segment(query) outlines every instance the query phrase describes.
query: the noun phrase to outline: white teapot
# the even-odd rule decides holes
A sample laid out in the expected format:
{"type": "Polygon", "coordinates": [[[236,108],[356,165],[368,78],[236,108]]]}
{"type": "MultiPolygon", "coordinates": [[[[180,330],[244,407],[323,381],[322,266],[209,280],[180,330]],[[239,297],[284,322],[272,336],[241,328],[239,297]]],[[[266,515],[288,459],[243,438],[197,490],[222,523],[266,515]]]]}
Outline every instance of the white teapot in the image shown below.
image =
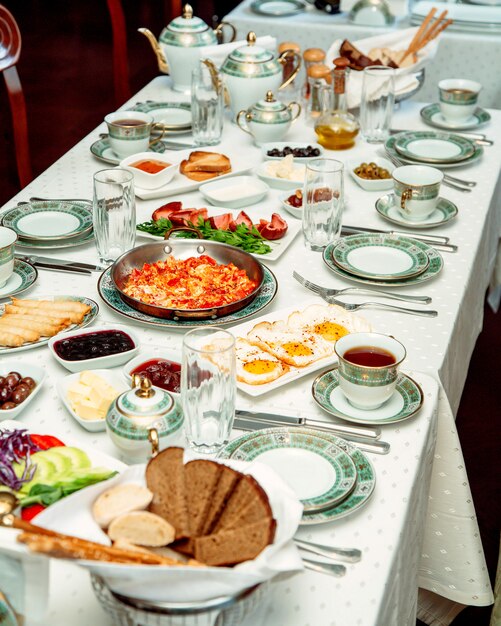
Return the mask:
{"type": "Polygon", "coordinates": [[[240,47],[230,53],[223,63],[220,70],[229,96],[233,121],[241,110],[245,110],[265,96],[268,91],[274,92],[283,88],[293,81],[297,74],[301,64],[301,57],[296,51],[286,50],[276,59],[271,51],[256,45],[256,36],[254,32],[249,32],[246,46],[240,47]],[[293,56],[295,63],[294,69],[287,80],[283,80],[283,65],[293,56]]]}
{"type": "Polygon", "coordinates": [[[230,41],[234,41],[236,34],[235,28],[227,22],[222,22],[214,31],[201,19],[193,16],[193,8],[187,3],[183,9],[182,16],[175,18],[162,30],[158,41],[148,28],[139,28],[138,30],[147,37],[156,55],[160,71],[171,76],[173,83],[173,89],[185,93],[191,93],[191,78],[192,72],[201,58],[200,47],[218,44],[218,35],[226,24],[232,29],[232,37],[230,41]]]}
{"type": "Polygon", "coordinates": [[[252,135],[256,144],[281,141],[287,132],[294,120],[297,119],[301,112],[301,105],[295,101],[287,105],[280,102],[275,99],[272,92],[268,91],[264,100],[259,101],[253,105],[247,110],[241,110],[238,114],[236,120],[239,127],[244,131],[252,135]]]}

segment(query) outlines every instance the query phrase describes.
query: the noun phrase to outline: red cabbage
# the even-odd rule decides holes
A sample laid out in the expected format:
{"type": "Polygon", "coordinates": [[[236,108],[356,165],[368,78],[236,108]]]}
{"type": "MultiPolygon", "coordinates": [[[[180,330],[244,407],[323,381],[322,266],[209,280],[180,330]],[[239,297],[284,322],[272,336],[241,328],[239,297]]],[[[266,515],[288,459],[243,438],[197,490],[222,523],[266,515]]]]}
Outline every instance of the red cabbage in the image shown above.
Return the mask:
{"type": "Polygon", "coordinates": [[[37,445],[32,442],[31,438],[26,429],[17,429],[12,431],[0,431],[0,483],[10,488],[15,491],[19,491],[23,484],[30,481],[33,477],[36,470],[36,464],[31,463],[31,453],[41,450],[37,445]],[[24,469],[21,477],[16,476],[13,467],[13,463],[21,463],[25,461],[24,469]]]}

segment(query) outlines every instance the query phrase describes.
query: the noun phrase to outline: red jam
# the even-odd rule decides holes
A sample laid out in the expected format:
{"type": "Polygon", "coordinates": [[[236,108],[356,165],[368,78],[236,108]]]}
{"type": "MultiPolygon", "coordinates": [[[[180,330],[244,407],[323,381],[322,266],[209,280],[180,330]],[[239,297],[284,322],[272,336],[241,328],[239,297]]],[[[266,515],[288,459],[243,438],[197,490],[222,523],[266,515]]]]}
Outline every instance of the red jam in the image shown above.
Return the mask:
{"type": "Polygon", "coordinates": [[[141,160],[131,164],[131,166],[150,174],[155,174],[161,171],[170,166],[170,163],[165,163],[161,161],[152,159],[148,159],[144,160],[141,160]]]}
{"type": "Polygon", "coordinates": [[[79,361],[107,356],[113,354],[122,353],[134,349],[135,345],[131,337],[122,331],[116,330],[106,330],[74,336],[59,340],[53,344],[54,352],[61,358],[67,361],[79,361]]]}
{"type": "Polygon", "coordinates": [[[148,377],[153,385],[175,393],[180,393],[181,364],[165,359],[160,358],[146,361],[135,368],[130,372],[131,376],[135,374],[143,375],[148,377]]]}

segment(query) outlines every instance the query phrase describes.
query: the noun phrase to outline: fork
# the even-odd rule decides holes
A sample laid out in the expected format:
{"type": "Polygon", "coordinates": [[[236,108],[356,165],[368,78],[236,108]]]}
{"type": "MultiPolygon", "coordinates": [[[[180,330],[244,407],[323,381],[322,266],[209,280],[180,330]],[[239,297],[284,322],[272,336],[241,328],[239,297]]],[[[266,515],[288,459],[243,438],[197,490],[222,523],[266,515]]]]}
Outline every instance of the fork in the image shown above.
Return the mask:
{"type": "MultiPolygon", "coordinates": [[[[444,174],[443,184],[448,186],[457,190],[464,192],[471,192],[471,187],[475,187],[477,183],[473,181],[468,181],[461,179],[453,177],[447,174],[444,174]]],[[[404,162],[392,155],[387,152],[386,155],[393,164],[398,167],[405,165],[404,162]]]]}
{"type": "Polygon", "coordinates": [[[356,311],[365,308],[373,308],[385,310],[394,311],[426,317],[438,317],[438,312],[434,310],[423,310],[406,308],[375,302],[366,302],[358,304],[353,304],[345,303],[335,299],[335,297],[319,294],[322,299],[328,303],[337,305],[349,311],[356,311]]]}
{"type": "Polygon", "coordinates": [[[354,548],[349,549],[333,547],[321,544],[313,543],[295,537],[294,541],[299,548],[325,558],[353,563],[361,561],[362,552],[358,549],[354,548]]]}
{"type": "Polygon", "coordinates": [[[303,561],[305,568],[321,573],[331,575],[337,577],[343,577],[346,573],[346,567],[340,564],[333,563],[329,563],[303,558],[303,561]]]}
{"type": "Polygon", "coordinates": [[[354,287],[350,287],[342,289],[326,288],[320,286],[304,278],[295,271],[293,271],[293,277],[302,285],[313,292],[323,297],[326,296],[337,296],[350,293],[357,294],[363,294],[376,295],[380,297],[384,297],[390,299],[402,301],[417,302],[428,304],[433,300],[427,296],[422,296],[400,295],[374,289],[354,287]]]}

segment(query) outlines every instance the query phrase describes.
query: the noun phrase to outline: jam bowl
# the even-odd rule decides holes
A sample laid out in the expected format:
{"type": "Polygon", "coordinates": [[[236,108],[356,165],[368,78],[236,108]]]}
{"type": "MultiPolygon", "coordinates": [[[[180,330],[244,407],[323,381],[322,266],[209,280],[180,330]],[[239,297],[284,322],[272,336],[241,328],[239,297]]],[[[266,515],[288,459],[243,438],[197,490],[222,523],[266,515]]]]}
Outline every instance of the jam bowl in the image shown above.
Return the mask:
{"type": "Polygon", "coordinates": [[[127,383],[131,384],[133,375],[136,374],[148,377],[154,387],[158,387],[168,392],[175,397],[179,396],[180,392],[180,380],[182,356],[180,351],[169,348],[160,347],[157,352],[152,351],[142,352],[125,364],[122,369],[122,374],[127,383]]]}
{"type": "Polygon", "coordinates": [[[136,186],[143,189],[154,189],[162,187],[170,182],[178,171],[179,161],[171,154],[143,152],[128,156],[120,162],[120,167],[130,171],[134,176],[134,181],[136,186]]]}

